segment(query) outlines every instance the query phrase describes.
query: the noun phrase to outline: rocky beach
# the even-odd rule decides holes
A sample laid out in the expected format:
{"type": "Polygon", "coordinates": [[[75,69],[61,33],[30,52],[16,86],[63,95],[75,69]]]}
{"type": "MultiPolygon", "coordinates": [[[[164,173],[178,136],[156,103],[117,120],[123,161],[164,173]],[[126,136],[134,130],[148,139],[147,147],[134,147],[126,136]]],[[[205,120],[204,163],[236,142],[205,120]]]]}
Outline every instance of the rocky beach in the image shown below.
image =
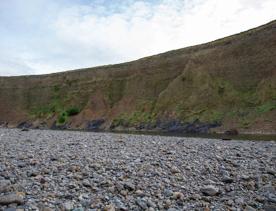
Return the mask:
{"type": "Polygon", "coordinates": [[[275,177],[276,141],[240,141],[236,140],[226,141],[215,139],[210,139],[121,134],[68,131],[30,130],[24,131],[17,129],[0,129],[0,210],[10,211],[15,210],[73,210],[77,211],[88,210],[167,210],[171,211],[182,210],[245,210],[249,211],[258,210],[272,211],[276,209],[276,197],[275,193],[276,181],[275,177]]]}

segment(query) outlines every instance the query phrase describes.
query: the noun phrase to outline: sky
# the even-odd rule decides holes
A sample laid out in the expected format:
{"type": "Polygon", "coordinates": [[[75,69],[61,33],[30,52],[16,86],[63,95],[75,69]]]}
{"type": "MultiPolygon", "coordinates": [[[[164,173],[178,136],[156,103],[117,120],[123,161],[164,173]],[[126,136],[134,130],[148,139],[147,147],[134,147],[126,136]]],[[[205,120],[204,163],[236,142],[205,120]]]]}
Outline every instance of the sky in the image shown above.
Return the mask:
{"type": "Polygon", "coordinates": [[[0,0],[0,76],[39,74],[44,74],[81,68],[125,62],[176,49],[207,42],[253,28],[276,19],[276,0],[270,0],[137,0],[0,0]]]}

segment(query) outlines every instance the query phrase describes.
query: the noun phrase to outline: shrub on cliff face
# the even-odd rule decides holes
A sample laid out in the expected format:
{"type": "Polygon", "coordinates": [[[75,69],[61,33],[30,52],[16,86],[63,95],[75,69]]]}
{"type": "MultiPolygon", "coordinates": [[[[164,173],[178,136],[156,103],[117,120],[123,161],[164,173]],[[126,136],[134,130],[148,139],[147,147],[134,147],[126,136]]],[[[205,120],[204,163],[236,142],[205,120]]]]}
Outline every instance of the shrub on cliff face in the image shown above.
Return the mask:
{"type": "Polygon", "coordinates": [[[77,115],[80,111],[80,109],[75,107],[73,107],[68,109],[67,108],[66,112],[68,116],[72,116],[77,115]]]}
{"type": "Polygon", "coordinates": [[[62,115],[61,114],[58,118],[58,124],[62,124],[65,123],[66,119],[66,117],[62,115]]]}
{"type": "Polygon", "coordinates": [[[76,115],[80,112],[80,109],[73,107],[70,108],[65,111],[63,111],[60,113],[59,114],[57,121],[59,125],[63,124],[67,121],[68,117],[76,115]]]}

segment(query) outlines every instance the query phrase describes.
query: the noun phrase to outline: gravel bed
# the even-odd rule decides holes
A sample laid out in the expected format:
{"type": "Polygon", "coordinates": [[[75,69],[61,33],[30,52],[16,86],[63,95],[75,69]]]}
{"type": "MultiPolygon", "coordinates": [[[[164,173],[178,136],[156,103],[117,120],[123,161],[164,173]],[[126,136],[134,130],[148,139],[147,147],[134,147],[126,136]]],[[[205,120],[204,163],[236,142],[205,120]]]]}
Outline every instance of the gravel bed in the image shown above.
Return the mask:
{"type": "Polygon", "coordinates": [[[138,135],[64,131],[37,130],[23,131],[16,129],[0,129],[0,210],[12,211],[17,210],[41,210],[45,211],[56,210],[72,210],[76,211],[89,210],[103,210],[107,211],[122,210],[166,210],[170,211],[183,210],[245,210],[249,211],[258,210],[264,210],[269,211],[276,210],[276,141],[227,141],[211,139],[138,135]]]}

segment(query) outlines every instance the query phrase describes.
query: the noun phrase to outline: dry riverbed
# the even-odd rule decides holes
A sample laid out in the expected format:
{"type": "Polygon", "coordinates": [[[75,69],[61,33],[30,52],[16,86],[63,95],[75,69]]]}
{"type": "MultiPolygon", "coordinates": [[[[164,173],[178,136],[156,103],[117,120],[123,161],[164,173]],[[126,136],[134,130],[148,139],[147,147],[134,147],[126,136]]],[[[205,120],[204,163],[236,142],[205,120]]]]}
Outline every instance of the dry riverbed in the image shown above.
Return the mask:
{"type": "Polygon", "coordinates": [[[170,137],[119,134],[37,130],[23,131],[16,129],[0,129],[0,210],[41,210],[45,211],[54,210],[73,210],[77,211],[88,210],[167,210],[171,211],[182,210],[276,210],[275,178],[276,174],[275,166],[276,162],[276,141],[227,141],[196,138],[170,137]]]}

